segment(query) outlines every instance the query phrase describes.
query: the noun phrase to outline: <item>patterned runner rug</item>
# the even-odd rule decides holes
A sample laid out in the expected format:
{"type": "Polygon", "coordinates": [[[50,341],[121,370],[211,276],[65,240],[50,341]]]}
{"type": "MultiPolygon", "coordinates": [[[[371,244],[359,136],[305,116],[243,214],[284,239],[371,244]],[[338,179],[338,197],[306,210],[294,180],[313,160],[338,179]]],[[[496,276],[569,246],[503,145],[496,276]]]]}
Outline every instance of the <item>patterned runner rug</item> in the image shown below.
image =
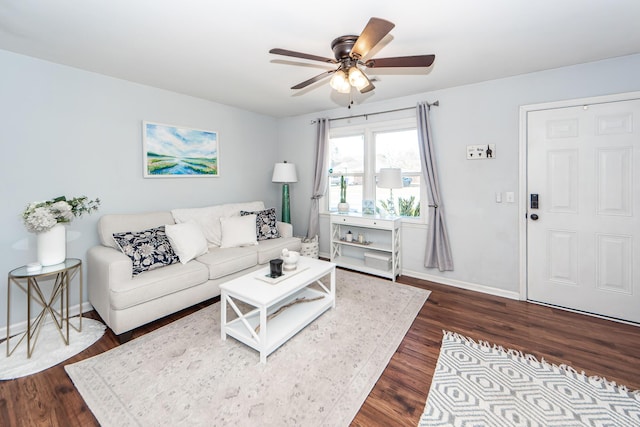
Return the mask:
{"type": "Polygon", "coordinates": [[[624,387],[597,377],[588,377],[564,365],[556,366],[514,350],[508,350],[482,341],[478,343],[454,333],[445,331],[438,361],[426,404],[419,426],[475,426],[507,427],[516,426],[608,426],[625,427],[640,426],[640,391],[630,392],[624,387]]]}

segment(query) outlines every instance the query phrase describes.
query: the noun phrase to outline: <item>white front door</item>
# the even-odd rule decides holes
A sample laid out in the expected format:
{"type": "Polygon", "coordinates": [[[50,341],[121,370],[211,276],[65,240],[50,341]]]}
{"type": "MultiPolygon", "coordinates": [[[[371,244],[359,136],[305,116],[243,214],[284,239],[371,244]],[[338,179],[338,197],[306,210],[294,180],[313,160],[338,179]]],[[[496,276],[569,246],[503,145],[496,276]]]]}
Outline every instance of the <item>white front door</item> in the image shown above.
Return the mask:
{"type": "Polygon", "coordinates": [[[606,316],[640,323],[640,99],[527,112],[527,299],[606,316]],[[538,195],[538,208],[532,207],[532,195],[538,195]]]}

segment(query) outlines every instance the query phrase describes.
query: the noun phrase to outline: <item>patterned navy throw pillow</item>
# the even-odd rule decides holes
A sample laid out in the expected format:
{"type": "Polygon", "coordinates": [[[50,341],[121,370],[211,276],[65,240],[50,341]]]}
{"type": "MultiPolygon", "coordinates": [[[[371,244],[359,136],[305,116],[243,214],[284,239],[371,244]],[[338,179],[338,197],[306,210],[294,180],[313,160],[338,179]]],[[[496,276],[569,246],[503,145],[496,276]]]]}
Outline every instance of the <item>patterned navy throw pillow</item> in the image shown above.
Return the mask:
{"type": "Polygon", "coordinates": [[[159,227],[137,232],[132,232],[114,233],[113,237],[123,253],[131,258],[133,265],[133,276],[151,270],[179,262],[179,258],[175,253],[165,232],[165,226],[159,227]]]}
{"type": "Polygon", "coordinates": [[[256,214],[256,236],[258,241],[272,239],[280,237],[277,227],[277,217],[275,208],[271,208],[260,211],[241,211],[241,216],[251,215],[256,214]]]}

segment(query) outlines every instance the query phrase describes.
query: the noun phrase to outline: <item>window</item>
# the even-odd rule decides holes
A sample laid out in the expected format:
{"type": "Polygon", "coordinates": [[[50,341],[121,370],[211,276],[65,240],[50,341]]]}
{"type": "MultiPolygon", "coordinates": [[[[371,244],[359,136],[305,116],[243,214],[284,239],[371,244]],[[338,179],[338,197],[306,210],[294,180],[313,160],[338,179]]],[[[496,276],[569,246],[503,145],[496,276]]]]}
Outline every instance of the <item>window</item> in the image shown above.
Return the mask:
{"type": "Polygon", "coordinates": [[[350,212],[362,212],[362,200],[374,200],[376,213],[384,215],[394,213],[404,217],[421,218],[421,202],[426,199],[422,193],[421,167],[416,126],[414,119],[385,124],[375,124],[368,126],[335,128],[331,130],[329,144],[329,176],[328,207],[329,211],[336,211],[340,198],[340,180],[343,175],[347,184],[346,198],[350,212]],[[376,181],[380,168],[400,168],[402,173],[402,187],[390,190],[376,187],[376,181]],[[393,203],[389,203],[392,196],[393,203]]]}
{"type": "Polygon", "coordinates": [[[340,188],[341,178],[343,175],[347,184],[346,199],[352,211],[361,212],[363,196],[364,156],[364,135],[358,135],[330,138],[329,142],[330,160],[329,164],[331,172],[329,176],[329,197],[331,210],[337,210],[337,205],[340,201],[340,188]]]}
{"type": "Polygon", "coordinates": [[[402,172],[402,188],[390,190],[376,187],[376,206],[381,212],[391,213],[391,206],[397,215],[411,217],[420,217],[420,210],[421,168],[417,134],[416,128],[403,130],[379,132],[374,133],[376,160],[375,168],[377,173],[382,168],[400,168],[402,172]],[[388,201],[393,194],[393,205],[388,201]]]}

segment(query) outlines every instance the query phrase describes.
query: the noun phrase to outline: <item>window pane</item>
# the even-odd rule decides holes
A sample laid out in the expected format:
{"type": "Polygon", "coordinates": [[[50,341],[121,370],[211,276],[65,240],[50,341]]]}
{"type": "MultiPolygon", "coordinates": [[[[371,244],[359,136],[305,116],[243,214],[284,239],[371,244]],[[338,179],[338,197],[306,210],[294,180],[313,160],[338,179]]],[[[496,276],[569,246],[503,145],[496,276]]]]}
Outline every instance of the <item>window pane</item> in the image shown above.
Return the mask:
{"type": "MultiPolygon", "coordinates": [[[[346,201],[349,205],[349,210],[353,212],[361,212],[363,196],[363,192],[362,175],[344,175],[347,183],[346,192],[346,201]]],[[[329,211],[337,210],[337,206],[340,201],[340,179],[341,175],[337,174],[329,175],[330,184],[328,193],[329,197],[329,211]]]]}
{"type": "Polygon", "coordinates": [[[340,177],[344,176],[347,184],[346,195],[346,200],[350,207],[350,211],[361,212],[361,208],[363,196],[364,151],[364,135],[356,135],[352,136],[331,138],[329,142],[330,155],[329,192],[329,210],[337,210],[337,206],[340,201],[340,177]]]}
{"type": "Polygon", "coordinates": [[[403,180],[403,187],[393,190],[393,200],[389,200],[392,192],[388,189],[376,188],[376,209],[381,214],[393,214],[411,217],[420,217],[420,175],[421,169],[417,133],[416,129],[397,131],[381,132],[375,133],[376,166],[376,174],[382,168],[401,168],[403,180]]]}
{"type": "Polygon", "coordinates": [[[420,172],[421,168],[419,154],[418,142],[416,129],[410,129],[409,130],[382,132],[375,133],[376,167],[376,172],[381,168],[386,168],[390,167],[401,168],[403,173],[414,172],[420,172]]]}
{"type": "Polygon", "coordinates": [[[347,137],[331,138],[329,142],[330,156],[330,168],[333,174],[364,173],[364,135],[356,135],[347,137]]]}
{"type": "Polygon", "coordinates": [[[411,217],[420,217],[420,196],[421,192],[420,185],[420,176],[403,176],[403,187],[398,189],[394,189],[391,193],[390,189],[381,188],[377,188],[376,193],[377,202],[376,207],[378,213],[383,214],[390,214],[394,213],[397,215],[411,217]],[[391,194],[393,195],[393,210],[389,201],[391,194]]]}

